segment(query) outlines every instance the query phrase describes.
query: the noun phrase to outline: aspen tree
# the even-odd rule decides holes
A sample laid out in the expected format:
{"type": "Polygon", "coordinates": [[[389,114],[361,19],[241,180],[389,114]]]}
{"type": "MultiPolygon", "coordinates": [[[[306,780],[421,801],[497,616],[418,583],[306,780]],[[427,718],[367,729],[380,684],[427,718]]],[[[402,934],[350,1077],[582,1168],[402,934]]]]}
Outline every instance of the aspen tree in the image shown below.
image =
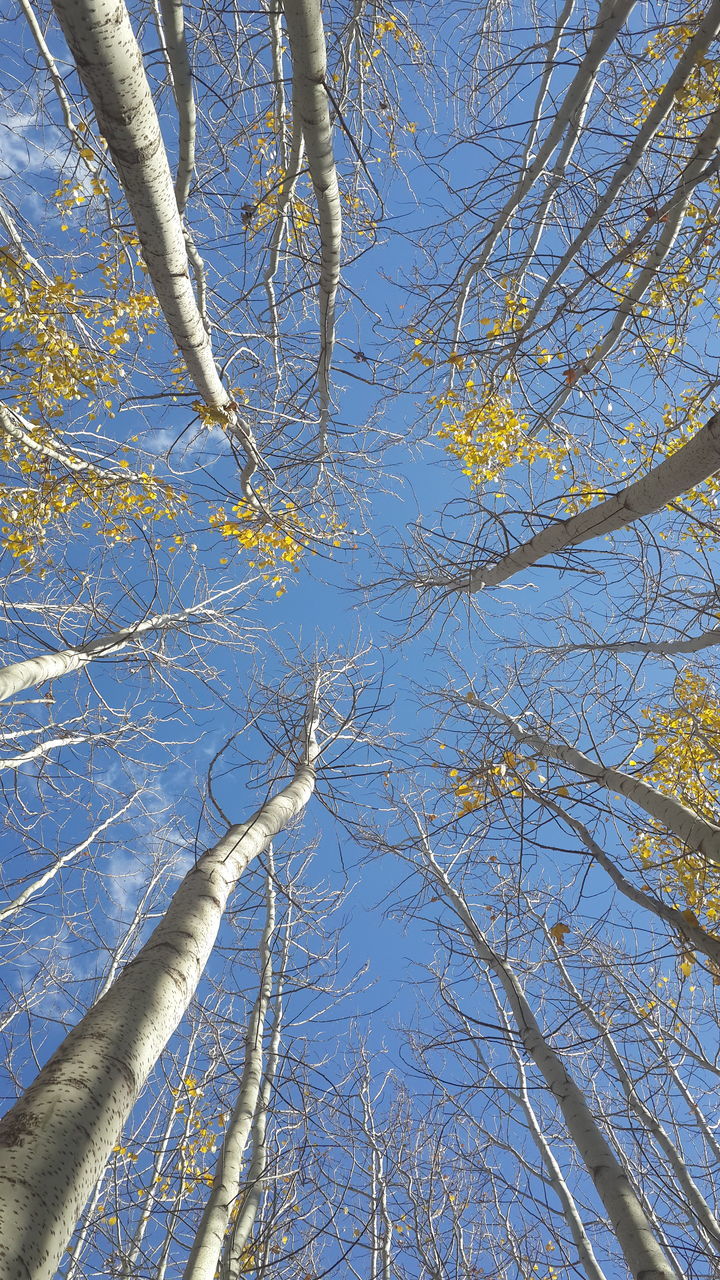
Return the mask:
{"type": "Polygon", "coordinates": [[[91,5],[82,0],[58,0],[55,10],[96,114],[98,125],[107,143],[130,207],[152,282],[173,338],[182,353],[197,389],[209,406],[223,410],[229,402],[213,358],[211,345],[190,284],[187,254],[179,210],[157,116],[143,66],[142,55],[131,26],[124,0],[109,0],[103,5],[91,5]]]}
{"type": "Polygon", "coordinates": [[[418,575],[418,585],[422,587],[440,587],[449,592],[475,592],[500,585],[549,556],[563,553],[587,542],[616,532],[649,515],[657,512],[681,495],[715,474],[720,468],[720,414],[714,414],[697,434],[670,457],[665,458],[640,479],[620,490],[612,496],[567,519],[560,519],[494,561],[468,567],[463,576],[449,570],[439,575],[432,573],[418,575]]]}
{"type": "Polygon", "coordinates": [[[497,708],[478,699],[473,699],[475,704],[501,721],[518,743],[526,745],[546,758],[565,765],[581,776],[594,781],[607,789],[630,800],[673,832],[687,847],[689,852],[696,851],[714,864],[720,864],[720,827],[709,819],[705,819],[680,801],[657,790],[642,779],[594,760],[574,747],[547,739],[532,729],[525,729],[522,724],[497,708]]]}
{"type": "Polygon", "coordinates": [[[691,1229],[696,1229],[698,1225],[713,1248],[717,1248],[720,1241],[720,1223],[698,1187],[682,1155],[660,1119],[643,1102],[611,1034],[574,984],[554,941],[550,938],[559,971],[566,986],[590,1023],[601,1037],[601,1041],[611,1060],[630,1110],[640,1121],[645,1132],[655,1140],[667,1159],[681,1193],[691,1229]]]}
{"type": "Polygon", "coordinates": [[[223,1250],[223,1244],[234,1208],[238,1208],[242,1182],[242,1171],[246,1148],[260,1102],[263,1077],[265,1022],[273,988],[272,942],[275,929],[276,903],[272,849],[269,845],[266,890],[266,918],[259,949],[260,985],[246,1029],[244,1062],[236,1099],[224,1137],[213,1182],[185,1268],[184,1280],[214,1280],[223,1250]]]}
{"type": "Polygon", "coordinates": [[[82,670],[93,659],[113,656],[135,643],[148,633],[169,631],[194,620],[201,622],[218,615],[212,607],[213,602],[226,593],[221,592],[194,606],[180,612],[153,615],[128,627],[102,635],[84,644],[16,662],[0,669],[0,701],[64,675],[82,670]]]}
{"type": "Polygon", "coordinates": [[[141,950],[60,1046],[33,1084],[0,1123],[0,1179],[3,1185],[0,1275],[10,1280],[28,1276],[41,1280],[52,1276],[83,1206],[151,1068],[182,1017],[212,950],[227,900],[248,863],[305,807],[315,787],[318,713],[315,691],[309,702],[297,765],[292,780],[268,799],[246,822],[230,827],[224,837],[198,860],[174,895],[169,908],[141,950]]]}
{"type": "MultiPolygon", "coordinates": [[[[330,373],[335,336],[336,299],[340,276],[340,257],[342,230],[341,209],[330,119],[325,40],[319,0],[282,0],[293,69],[293,108],[295,117],[302,127],[306,155],[318,207],[321,249],[321,266],[319,288],[320,334],[320,354],[318,368],[318,395],[320,414],[317,458],[322,466],[326,454],[330,409],[330,373]]],[[[299,165],[299,155],[291,170],[299,165]]]]}
{"type": "Polygon", "coordinates": [[[679,1276],[655,1238],[651,1225],[624,1169],[593,1116],[581,1090],[542,1032],[521,985],[508,961],[501,958],[483,935],[463,897],[453,886],[426,843],[423,856],[431,877],[441,890],[443,896],[464,926],[479,960],[495,974],[504,991],[518,1035],[526,1052],[541,1073],[561,1111],[569,1133],[606,1209],[631,1274],[638,1280],[679,1280],[679,1276]]]}

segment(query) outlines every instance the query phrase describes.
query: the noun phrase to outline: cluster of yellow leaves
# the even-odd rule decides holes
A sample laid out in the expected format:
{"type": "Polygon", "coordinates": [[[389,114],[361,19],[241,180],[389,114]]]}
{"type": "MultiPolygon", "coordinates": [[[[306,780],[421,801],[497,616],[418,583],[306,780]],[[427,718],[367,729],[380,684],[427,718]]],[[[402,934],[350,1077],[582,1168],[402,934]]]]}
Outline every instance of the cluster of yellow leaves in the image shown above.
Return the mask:
{"type": "Polygon", "coordinates": [[[77,283],[79,273],[70,269],[67,278],[57,275],[50,280],[34,278],[28,263],[19,263],[8,252],[0,252],[0,333],[13,335],[4,350],[3,384],[14,393],[14,406],[21,412],[46,418],[62,416],[66,403],[83,398],[90,400],[99,395],[103,387],[116,387],[120,377],[116,358],[145,319],[156,314],[158,305],[153,295],[135,288],[122,296],[97,298],[86,295],[77,283]]]}
{"type": "MultiPolygon", "coordinates": [[[[132,523],[149,517],[154,520],[175,518],[186,498],[148,471],[123,474],[124,461],[118,470],[83,464],[48,428],[35,426],[25,441],[5,438],[0,444],[0,461],[19,471],[25,483],[0,486],[0,543],[28,572],[47,543],[50,528],[79,508],[98,520],[98,533],[109,542],[130,543],[137,535],[132,523]]],[[[85,520],[82,527],[89,528],[93,521],[85,520]]]]}
{"type": "MultiPolygon", "coordinates": [[[[318,536],[293,502],[286,500],[272,513],[258,494],[257,505],[243,498],[232,507],[229,516],[223,506],[210,513],[210,525],[221,533],[224,538],[232,539],[238,549],[251,555],[249,567],[261,570],[263,578],[277,587],[276,596],[282,596],[286,589],[282,584],[283,571],[291,570],[297,573],[301,556],[318,536]]],[[[323,515],[319,518],[327,523],[323,539],[336,547],[341,545],[341,540],[337,535],[345,527],[332,516],[323,515]]],[[[228,563],[223,557],[221,563],[228,563]]]]}
{"type": "Polygon", "coordinates": [[[518,797],[522,794],[521,781],[536,769],[536,761],[522,758],[510,751],[505,751],[500,760],[495,762],[489,761],[483,762],[465,777],[461,777],[458,770],[454,768],[450,768],[451,788],[458,802],[458,817],[462,817],[482,807],[490,801],[499,799],[507,795],[518,797]]]}
{"type": "MultiPolygon", "coordinates": [[[[70,179],[65,179],[54,193],[58,208],[63,213],[71,212],[85,204],[89,193],[93,195],[106,195],[109,189],[107,183],[101,178],[92,173],[84,184],[70,179]]],[[[95,154],[91,147],[83,147],[79,154],[89,165],[96,159],[95,154]]],[[[67,230],[67,224],[62,224],[60,230],[67,230]]]]}
{"type": "Polygon", "coordinates": [[[495,319],[487,318],[482,318],[480,323],[487,328],[488,336],[494,337],[519,331],[523,328],[524,318],[529,314],[529,303],[527,297],[519,296],[512,292],[506,292],[504,300],[503,314],[495,319]]]}
{"type": "MultiPolygon", "coordinates": [[[[263,168],[262,175],[253,183],[256,194],[254,202],[244,207],[243,218],[248,234],[251,238],[275,222],[284,196],[287,176],[282,167],[275,162],[277,151],[277,136],[282,122],[271,109],[266,114],[264,121],[264,131],[257,137],[253,146],[253,163],[263,168]]],[[[297,186],[292,197],[291,208],[292,216],[289,221],[291,234],[299,242],[313,221],[312,205],[297,194],[297,186]]],[[[290,124],[289,114],[284,123],[290,124]]]]}
{"type": "Polygon", "coordinates": [[[570,486],[561,500],[563,507],[569,516],[574,516],[584,509],[605,498],[605,491],[589,484],[581,482],[570,486]]]}
{"type": "MultiPolygon", "coordinates": [[[[663,793],[674,797],[704,818],[716,822],[719,816],[718,793],[720,786],[720,708],[714,688],[708,678],[686,667],[676,678],[670,706],[653,706],[643,711],[647,720],[646,737],[655,746],[654,757],[643,773],[643,779],[663,793]]],[[[647,865],[662,868],[663,886],[676,907],[689,911],[689,919],[704,918],[705,927],[713,928],[720,917],[720,870],[698,855],[688,852],[682,844],[659,826],[636,836],[633,849],[647,865]]]]}
{"type": "MultiPolygon", "coordinates": [[[[647,299],[649,306],[643,309],[641,314],[650,315],[650,306],[666,309],[671,309],[674,299],[680,299],[695,307],[702,305],[705,299],[705,291],[710,282],[718,279],[718,271],[713,271],[708,273],[700,287],[697,283],[698,277],[698,263],[694,256],[686,254],[648,291],[647,299]]],[[[704,231],[703,236],[706,251],[700,256],[707,256],[715,237],[713,232],[704,231]]]]}
{"type": "MultiPolygon", "coordinates": [[[[178,1172],[180,1179],[180,1190],[184,1193],[211,1186],[214,1178],[213,1170],[207,1167],[206,1157],[213,1156],[222,1140],[222,1130],[227,1122],[227,1113],[223,1112],[214,1117],[208,1117],[204,1112],[202,1099],[204,1091],[194,1076],[187,1075],[180,1086],[171,1087],[170,1092],[177,1099],[174,1111],[175,1115],[185,1117],[184,1132],[178,1144],[178,1172]]],[[[172,1200],[178,1189],[173,1187],[173,1174],[157,1175],[154,1193],[159,1199],[172,1200]]]]}
{"type": "MultiPolygon", "coordinates": [[[[149,1187],[140,1187],[137,1192],[139,1200],[151,1193],[154,1199],[172,1201],[179,1195],[212,1185],[214,1173],[206,1167],[206,1156],[213,1156],[222,1140],[222,1131],[229,1117],[224,1111],[210,1118],[203,1114],[202,1105],[203,1090],[194,1076],[186,1076],[179,1085],[169,1089],[176,1101],[173,1114],[182,1118],[183,1130],[177,1145],[177,1163],[174,1169],[157,1171],[149,1187]]],[[[138,1155],[119,1142],[113,1149],[115,1155],[132,1164],[137,1163],[138,1155]]],[[[107,1216],[105,1203],[100,1203],[96,1208],[109,1226],[118,1222],[114,1212],[107,1216]]]]}
{"type": "Polygon", "coordinates": [[[527,421],[515,410],[509,397],[489,390],[474,391],[473,383],[469,380],[465,390],[470,392],[469,400],[452,391],[431,400],[435,407],[457,406],[463,415],[451,422],[444,422],[437,434],[446,444],[446,450],[461,461],[464,473],[475,488],[496,480],[511,467],[520,462],[530,463],[542,459],[557,464],[568,455],[565,441],[557,439],[550,442],[530,433],[527,421]]]}
{"type": "MultiPolygon", "coordinates": [[[[248,232],[250,236],[257,234],[270,224],[275,222],[285,190],[286,175],[284,170],[276,164],[271,164],[260,179],[254,183],[257,195],[253,214],[248,219],[248,232]]],[[[295,189],[292,197],[289,224],[293,236],[299,243],[313,222],[313,212],[310,203],[301,197],[295,189]]]]}
{"type": "Polygon", "coordinates": [[[344,190],[341,194],[341,199],[345,209],[344,218],[348,219],[356,234],[361,237],[371,236],[377,227],[377,223],[369,214],[365,202],[357,195],[344,190]]]}
{"type": "MultiPolygon", "coordinates": [[[[659,440],[652,442],[652,432],[649,422],[642,420],[628,422],[622,436],[615,441],[619,456],[616,460],[608,460],[606,465],[622,479],[642,461],[648,468],[658,465],[663,458],[671,457],[700,431],[709,417],[719,408],[715,400],[708,401],[692,390],[684,390],[675,404],[665,404],[662,413],[662,434],[659,440]]],[[[704,523],[691,523],[682,535],[684,539],[690,538],[700,545],[720,537],[720,527],[717,523],[716,510],[720,501],[720,476],[714,475],[683,494],[681,500],[683,507],[688,508],[697,503],[703,509],[704,523]]],[[[579,481],[569,487],[561,503],[570,516],[607,497],[607,490],[587,481],[579,481]]],[[[670,509],[677,507],[674,501],[670,509]]],[[[661,530],[659,537],[665,536],[661,530]]]]}
{"type": "MultiPolygon", "coordinates": [[[[692,136],[694,125],[700,120],[704,121],[716,107],[720,93],[720,66],[714,56],[707,53],[696,61],[685,84],[675,94],[670,122],[658,135],[660,139],[692,136]]],[[[682,22],[669,25],[648,43],[645,53],[652,61],[679,60],[696,34],[704,12],[700,5],[691,5],[682,22]]],[[[640,125],[647,117],[661,92],[659,88],[652,91],[645,90],[642,95],[640,111],[635,123],[640,125]]]]}
{"type": "MultiPolygon", "coordinates": [[[[373,38],[377,45],[372,52],[372,57],[377,58],[381,52],[384,38],[390,34],[397,41],[403,40],[407,41],[410,49],[416,53],[420,52],[422,47],[420,42],[398,15],[389,14],[387,18],[376,18],[373,30],[373,38]]],[[[370,66],[370,61],[365,61],[366,69],[370,66]]]]}

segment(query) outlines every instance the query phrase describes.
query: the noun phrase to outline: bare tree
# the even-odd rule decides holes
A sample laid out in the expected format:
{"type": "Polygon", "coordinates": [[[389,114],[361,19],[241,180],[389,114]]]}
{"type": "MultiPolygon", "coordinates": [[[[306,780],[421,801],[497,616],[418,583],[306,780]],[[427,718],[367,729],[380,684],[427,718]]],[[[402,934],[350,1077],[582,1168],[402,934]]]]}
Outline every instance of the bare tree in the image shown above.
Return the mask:
{"type": "Polygon", "coordinates": [[[221,841],[208,851],[187,875],[162,920],[140,952],[57,1051],[23,1099],[6,1115],[2,1127],[6,1188],[3,1211],[8,1215],[3,1247],[7,1268],[31,1265],[37,1275],[52,1275],[81,1209],[147,1075],[186,1008],[210,954],[227,899],[247,864],[303,809],[314,789],[314,768],[319,750],[317,688],[310,695],[297,765],[292,780],[264,804],[248,821],[231,827],[221,841]]]}

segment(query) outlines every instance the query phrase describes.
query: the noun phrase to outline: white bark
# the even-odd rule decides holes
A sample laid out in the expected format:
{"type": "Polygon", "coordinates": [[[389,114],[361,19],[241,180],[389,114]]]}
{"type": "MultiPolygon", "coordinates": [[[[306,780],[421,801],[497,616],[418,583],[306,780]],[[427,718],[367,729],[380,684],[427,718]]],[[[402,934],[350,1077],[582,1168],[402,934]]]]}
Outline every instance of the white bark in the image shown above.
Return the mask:
{"type": "Polygon", "coordinates": [[[60,856],[53,865],[27,885],[15,898],[0,908],[0,923],[14,914],[32,897],[42,890],[58,873],[65,866],[87,850],[102,832],[125,813],[134,803],[138,795],[137,791],[126,804],[94,828],[84,840],[60,856]]]}
{"type": "Polygon", "coordinates": [[[720,27],[720,0],[714,0],[700,21],[697,32],[678,61],[624,156],[622,163],[616,169],[597,205],[540,290],[523,322],[523,331],[529,331],[546,299],[569,268],[578,261],[578,254],[599,225],[618,194],[640,163],[657,131],[672,110],[678,91],[687,81],[698,60],[704,53],[720,27]]]}
{"type": "Polygon", "coordinates": [[[291,922],[289,917],[286,923],[283,950],[273,1005],[273,1014],[265,1073],[252,1124],[252,1152],[243,1196],[232,1231],[226,1238],[219,1269],[220,1280],[235,1280],[237,1264],[250,1237],[265,1187],[268,1160],[267,1145],[267,1120],[276,1069],[278,1061],[283,1017],[284,981],[289,950],[291,922]]]}
{"type": "MultiPolygon", "coordinates": [[[[151,1211],[156,1207],[154,1187],[159,1178],[170,1137],[177,1120],[175,1109],[170,1107],[166,1128],[153,1160],[153,1175],[148,1181],[142,1214],[127,1252],[122,1259],[120,1275],[126,1280],[133,1276],[132,1266],[138,1253],[151,1211]]],[[[96,997],[96,1002],[110,989],[127,953],[134,944],[139,932],[147,920],[147,906],[157,879],[154,875],[135,907],[134,914],[117,949],[96,997]]],[[[63,1280],[77,1280],[81,1272],[81,1260],[84,1248],[91,1233],[97,1205],[102,1194],[108,1172],[112,1173],[110,1166],[106,1166],[99,1178],[88,1202],[76,1235],[68,1252],[68,1264],[63,1280]]],[[[190,1039],[184,1065],[179,1074],[182,1081],[188,1073],[189,1065],[195,1042],[195,1032],[190,1039]]]]}
{"type": "Polygon", "coordinates": [[[126,469],[112,470],[98,465],[64,447],[63,442],[55,442],[37,437],[35,425],[6,404],[0,404],[0,426],[5,434],[22,447],[34,453],[58,462],[70,471],[88,476],[107,484],[118,482],[126,483],[133,480],[142,483],[143,477],[126,469]]]}
{"type": "Polygon", "coordinates": [[[16,662],[0,669],[0,702],[22,691],[81,669],[94,659],[114,655],[134,643],[150,631],[165,631],[191,621],[195,616],[209,613],[212,599],[181,612],[154,615],[123,629],[103,635],[82,645],[16,662]]]}
{"type": "Polygon", "coordinates": [[[563,1116],[568,1131],[602,1201],[631,1274],[637,1280],[681,1280],[655,1238],[647,1217],[626,1173],[593,1116],[582,1092],[542,1033],[518,980],[508,963],[500,958],[486,940],[462,895],[455,890],[429,848],[425,845],[425,854],[431,873],[442,889],[446,899],[466,929],[479,959],[491,969],[502,986],[521,1041],[528,1055],[542,1075],[563,1116]]]}
{"type": "Polygon", "coordinates": [[[163,45],[177,109],[179,126],[178,161],[174,187],[178,211],[183,221],[183,231],[188,259],[193,272],[198,309],[206,331],[211,331],[207,310],[207,291],[204,264],[190,231],[184,220],[195,166],[196,130],[196,107],[189,50],[186,35],[182,0],[159,0],[160,23],[163,45]]]}
{"type": "Polygon", "coordinates": [[[716,413],[689,442],[654,467],[643,477],[601,502],[569,518],[558,520],[498,560],[473,570],[463,579],[450,575],[428,579],[429,585],[446,587],[451,590],[474,592],[499,585],[546,557],[612,533],[663,508],[680,495],[707,479],[720,469],[720,413],[716,413]]]}
{"type": "Polygon", "coordinates": [[[19,769],[25,764],[42,758],[61,748],[76,746],[89,742],[99,745],[113,743],[124,733],[131,730],[137,726],[128,724],[120,727],[111,735],[94,732],[76,734],[60,731],[56,736],[39,742],[17,755],[0,759],[0,769],[19,769]]]}
{"type": "Polygon", "coordinates": [[[326,453],[330,410],[330,373],[335,334],[336,297],[339,283],[342,227],[341,209],[326,85],[327,67],[325,39],[319,0],[282,0],[293,71],[293,110],[301,121],[308,164],[317,202],[321,249],[319,296],[320,328],[320,352],[317,381],[320,416],[318,447],[318,459],[321,465],[326,453]]]}
{"type": "Polygon", "coordinates": [[[460,340],[465,308],[473,280],[484,270],[495,246],[522,201],[544,172],[567,127],[579,116],[584,115],[594,88],[599,67],[609,48],[632,11],[636,0],[605,0],[601,5],[588,49],[577,70],[536,157],[529,166],[525,166],[519,180],[486,236],[481,253],[472,261],[462,280],[456,315],[452,344],[455,351],[460,340]]]}
{"type": "Polygon", "coordinates": [[[270,318],[270,338],[272,345],[277,379],[281,377],[279,324],[275,286],[275,280],[279,265],[283,241],[286,237],[289,219],[291,213],[293,196],[302,165],[304,153],[304,140],[301,123],[296,113],[293,120],[292,139],[289,157],[283,179],[283,190],[278,200],[276,219],[269,248],[267,269],[263,278],[268,299],[270,318]]]}
{"type": "Polygon", "coordinates": [[[84,1204],[149,1073],[187,1008],[211,953],[227,900],[245,868],[306,805],[314,788],[314,763],[318,753],[314,699],[306,726],[303,755],[291,781],[245,822],[232,827],[213,848],[204,853],[179,886],[162,921],[106,994],[73,1029],[34,1082],[0,1124],[0,1280],[51,1280],[84,1204]]]}
{"type": "Polygon", "coordinates": [[[565,765],[577,773],[630,800],[674,833],[688,848],[689,852],[695,852],[720,866],[720,826],[699,816],[676,799],[664,795],[644,781],[620,770],[609,767],[589,758],[577,749],[561,743],[550,742],[533,731],[524,729],[514,720],[496,707],[476,699],[475,705],[497,717],[504,723],[518,743],[529,746],[533,752],[565,765]]]}
{"type": "Polygon", "coordinates": [[[575,1201],[561,1168],[544,1133],[532,1103],[525,1066],[510,1029],[506,1013],[493,987],[493,992],[499,1017],[506,1032],[508,1048],[518,1072],[518,1091],[511,1090],[492,1072],[493,1079],[513,1098],[517,1100],[525,1116],[528,1129],[539,1153],[549,1181],[557,1197],[577,1251],[579,1260],[589,1280],[608,1280],[597,1259],[575,1201]]]}
{"type": "MultiPolygon", "coordinates": [[[[620,297],[613,321],[605,335],[582,360],[582,370],[585,375],[611,355],[627,325],[649,289],[656,281],[678,237],[693,190],[707,175],[708,164],[715,158],[720,138],[720,107],[713,112],[705,129],[699,139],[695,152],[684,173],[680,186],[680,198],[672,201],[660,224],[660,233],[655,244],[647,253],[637,277],[620,297]]],[[[573,381],[565,385],[549,407],[545,417],[550,422],[571,396],[577,382],[573,381]]]]}
{"type": "Polygon", "coordinates": [[[190,279],[185,238],[159,122],[144,69],[141,51],[135,38],[124,0],[54,0],[54,7],[81,78],[93,104],[99,129],[105,138],[129,206],[153,286],[172,337],[183,356],[193,382],[206,404],[224,410],[230,403],[213,358],[210,341],[197,304],[190,279]]]}
{"type": "Polygon", "coordinates": [[[567,988],[590,1023],[596,1030],[614,1068],[627,1102],[629,1110],[638,1117],[646,1133],[653,1137],[665,1156],[684,1198],[682,1204],[691,1227],[695,1229],[699,1225],[709,1242],[717,1250],[720,1246],[720,1224],[693,1178],[683,1158],[659,1119],[644,1103],[628,1072],[611,1034],[575,986],[551,936],[549,942],[555,953],[555,959],[567,988]]]}
{"type": "Polygon", "coordinates": [[[370,1070],[366,1057],[363,1053],[364,1072],[360,1091],[363,1110],[364,1127],[370,1151],[370,1247],[371,1253],[370,1280],[391,1280],[392,1258],[392,1230],[387,1201],[387,1180],[385,1172],[385,1156],[377,1134],[374,1118],[370,1087],[370,1070]]]}
{"type": "Polygon", "coordinates": [[[87,734],[69,734],[47,739],[38,743],[16,756],[0,759],[0,770],[8,768],[16,769],[27,763],[44,756],[59,748],[79,745],[90,740],[98,741],[96,734],[85,733],[87,734]]]}
{"type": "Polygon", "coordinates": [[[265,1020],[272,991],[273,979],[271,946],[275,925],[275,896],[272,865],[270,863],[267,880],[267,905],[265,925],[260,945],[260,987],[246,1031],[244,1064],[237,1097],[226,1131],[216,1168],[213,1184],[198,1227],[183,1275],[183,1280],[214,1280],[222,1252],[225,1236],[241,1185],[243,1162],[252,1124],[257,1110],[263,1075],[263,1044],[265,1020]]]}
{"type": "Polygon", "coordinates": [[[575,0],[566,0],[558,17],[554,30],[546,46],[547,51],[542,74],[532,114],[529,132],[525,142],[522,163],[522,174],[527,173],[535,158],[539,131],[543,116],[552,78],[557,66],[558,52],[574,7],[575,0]]]}
{"type": "Polygon", "coordinates": [[[187,44],[182,0],[159,0],[166,50],[172,77],[173,92],[178,112],[179,126],[179,147],[178,168],[175,183],[176,203],[181,216],[185,214],[195,163],[196,110],[189,53],[187,44]]]}
{"type": "Polygon", "coordinates": [[[621,893],[637,905],[651,912],[670,926],[695,949],[705,954],[720,969],[720,937],[716,937],[688,918],[682,911],[651,894],[638,888],[628,880],[608,855],[594,839],[583,823],[567,812],[549,796],[537,793],[536,797],[544,807],[548,808],[580,837],[594,860],[601,866],[621,893]]]}
{"type": "Polygon", "coordinates": [[[590,643],[567,646],[565,652],[590,651],[600,651],[618,653],[636,653],[644,655],[655,655],[663,657],[670,657],[677,654],[695,653],[720,643],[720,628],[713,628],[696,636],[676,640],[654,641],[631,640],[596,644],[590,643]]]}

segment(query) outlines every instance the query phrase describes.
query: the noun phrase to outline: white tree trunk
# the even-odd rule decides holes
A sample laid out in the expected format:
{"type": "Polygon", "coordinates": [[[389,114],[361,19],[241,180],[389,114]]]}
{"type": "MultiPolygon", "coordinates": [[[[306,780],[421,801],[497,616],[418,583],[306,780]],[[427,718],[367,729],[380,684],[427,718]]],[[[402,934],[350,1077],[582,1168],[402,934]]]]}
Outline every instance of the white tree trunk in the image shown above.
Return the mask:
{"type": "Polygon", "coordinates": [[[688,848],[689,852],[696,852],[720,866],[720,826],[699,816],[678,800],[664,795],[642,780],[617,769],[605,766],[591,759],[578,750],[565,744],[549,742],[534,731],[523,729],[517,722],[495,707],[475,699],[475,705],[499,718],[507,727],[517,742],[528,746],[536,753],[565,765],[581,775],[630,800],[674,833],[688,848]]]}
{"type": "Polygon", "coordinates": [[[610,1219],[614,1232],[632,1276],[637,1280],[681,1280],[655,1238],[648,1219],[627,1175],[589,1109],[584,1095],[542,1033],[518,980],[507,962],[501,959],[486,940],[464,898],[453,886],[426,843],[424,850],[430,873],[442,889],[446,899],[466,929],[479,959],[495,974],[503,988],[523,1046],[543,1077],[563,1116],[565,1124],[610,1219]]]}
{"type": "Polygon", "coordinates": [[[643,1101],[606,1026],[583,997],[573,982],[551,935],[547,935],[565,984],[579,1007],[598,1033],[612,1063],[626,1099],[629,1110],[637,1116],[648,1135],[652,1136],[665,1155],[684,1198],[683,1205],[691,1229],[695,1230],[699,1226],[716,1251],[720,1249],[720,1224],[693,1177],[683,1157],[659,1119],[643,1101]]]}
{"type": "Polygon", "coordinates": [[[679,59],[624,156],[591,214],[571,243],[539,292],[523,322],[523,334],[531,329],[545,301],[568,269],[577,262],[580,252],[602,221],[621,189],[638,167],[658,130],[674,106],[678,91],[684,86],[720,27],[720,0],[713,0],[707,11],[702,17],[696,32],[679,59]]]}
{"type": "Polygon", "coordinates": [[[204,853],[179,886],[165,915],[135,959],[129,963],[110,988],[67,1037],[27,1091],[0,1123],[0,1280],[51,1280],[83,1207],[147,1077],[188,1006],[212,950],[228,897],[245,868],[306,805],[314,788],[317,747],[314,699],[306,725],[303,755],[291,781],[242,824],[234,825],[214,847],[204,853]]]}
{"type": "Polygon", "coordinates": [[[549,1181],[557,1197],[577,1251],[579,1260],[589,1280],[608,1280],[595,1255],[594,1250],[574,1198],[559,1164],[545,1135],[532,1103],[524,1062],[511,1031],[507,1015],[498,994],[493,987],[492,992],[502,1025],[506,1032],[509,1051],[514,1061],[518,1074],[518,1091],[512,1090],[492,1072],[493,1081],[512,1098],[517,1100],[525,1116],[528,1129],[539,1153],[549,1181]]]}
{"type": "Polygon", "coordinates": [[[232,1231],[226,1238],[219,1269],[220,1280],[235,1280],[238,1264],[254,1226],[265,1185],[268,1159],[267,1150],[267,1120],[279,1052],[283,1018],[284,982],[288,959],[291,931],[291,918],[287,917],[282,956],[273,1004],[273,1014],[265,1073],[252,1124],[252,1152],[243,1196],[232,1231]]]}
{"type": "Polygon", "coordinates": [[[214,1179],[183,1275],[183,1280],[214,1280],[223,1249],[223,1244],[233,1208],[237,1201],[242,1179],[242,1168],[248,1139],[257,1108],[263,1078],[263,1040],[266,1015],[272,991],[273,977],[271,946],[275,925],[275,894],[272,868],[270,864],[267,881],[267,909],[265,926],[260,945],[260,988],[247,1026],[244,1063],[237,1099],[228,1124],[218,1160],[214,1179]]]}
{"type": "MultiPolygon", "coordinates": [[[[552,124],[531,163],[525,165],[519,180],[485,238],[481,252],[469,265],[462,280],[456,314],[452,347],[456,349],[461,337],[464,313],[473,280],[485,269],[495,246],[525,197],[542,176],[562,138],[566,128],[585,113],[595,86],[599,69],[605,55],[632,11],[637,0],[604,0],[600,7],[587,50],[568,88],[564,98],[555,112],[552,124]]],[[[534,119],[531,128],[536,130],[540,119],[534,119]]],[[[537,109],[542,111],[542,100],[537,109]]]]}
{"type": "Polygon", "coordinates": [[[182,0],[159,0],[163,31],[179,123],[179,148],[178,167],[175,185],[176,203],[181,216],[185,214],[195,163],[196,111],[189,54],[187,43],[182,0]]]}
{"type": "Polygon", "coordinates": [[[293,110],[301,121],[308,164],[317,202],[321,249],[321,265],[319,291],[320,331],[320,354],[317,379],[320,416],[318,454],[321,464],[326,452],[330,409],[330,371],[335,335],[335,305],[340,276],[342,218],[326,84],[327,70],[326,46],[319,0],[283,0],[284,11],[293,71],[293,110]]]}
{"type": "Polygon", "coordinates": [[[720,413],[713,416],[690,441],[653,468],[643,477],[602,502],[567,519],[558,520],[495,562],[473,570],[463,579],[452,575],[431,580],[430,585],[443,586],[453,590],[474,592],[499,585],[548,556],[614,532],[658,510],[720,470],[720,413]]]}
{"type": "Polygon", "coordinates": [[[169,630],[182,623],[192,621],[194,616],[210,612],[207,602],[181,612],[155,615],[116,632],[107,633],[85,644],[14,663],[0,669],[0,702],[22,691],[79,670],[96,658],[111,656],[129,646],[148,632],[169,630]]]}
{"type": "Polygon", "coordinates": [[[135,38],[124,0],[54,0],[54,7],[81,78],[93,104],[99,129],[105,138],[126,197],[157,298],[171,334],[186,363],[191,378],[204,402],[220,409],[230,404],[214,361],[210,342],[190,281],[187,250],[173,182],[157,115],[144,69],[141,51],[135,38]]]}
{"type": "Polygon", "coordinates": [[[637,905],[651,912],[666,923],[695,949],[705,954],[720,969],[720,938],[710,933],[680,910],[652,894],[639,888],[626,878],[610,857],[594,839],[587,827],[574,816],[568,813],[554,800],[547,796],[535,793],[534,789],[530,793],[578,835],[592,857],[604,870],[621,893],[637,905]]]}
{"type": "Polygon", "coordinates": [[[695,636],[674,640],[643,641],[639,640],[622,641],[599,644],[590,643],[567,646],[566,652],[593,651],[620,653],[637,653],[643,655],[655,655],[663,657],[699,652],[705,649],[720,644],[720,628],[712,628],[695,636]]]}

